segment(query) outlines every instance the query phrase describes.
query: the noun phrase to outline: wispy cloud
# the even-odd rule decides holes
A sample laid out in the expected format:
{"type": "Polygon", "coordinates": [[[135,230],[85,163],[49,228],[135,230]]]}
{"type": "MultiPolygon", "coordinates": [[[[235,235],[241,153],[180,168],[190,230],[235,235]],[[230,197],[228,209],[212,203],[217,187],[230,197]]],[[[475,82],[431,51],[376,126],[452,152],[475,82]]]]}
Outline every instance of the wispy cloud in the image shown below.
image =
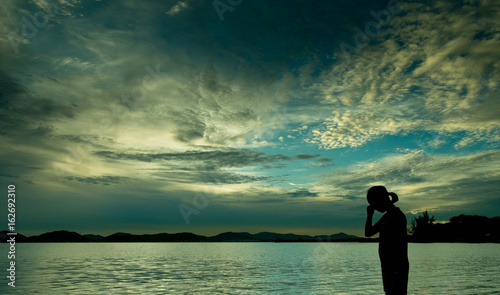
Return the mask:
{"type": "Polygon", "coordinates": [[[374,161],[358,163],[347,168],[337,169],[324,175],[324,179],[315,189],[323,194],[333,197],[343,197],[356,196],[356,199],[364,201],[367,188],[376,185],[385,185],[389,190],[397,192],[405,203],[404,207],[409,212],[415,213],[428,209],[444,212],[450,211],[457,212],[468,206],[470,211],[478,210],[479,205],[492,201],[496,198],[495,188],[497,185],[495,180],[500,176],[500,154],[497,150],[469,155],[432,155],[426,154],[420,149],[399,154],[389,155],[374,161]]]}
{"type": "Polygon", "coordinates": [[[171,16],[175,15],[188,8],[189,8],[189,4],[188,3],[189,1],[185,0],[187,1],[180,1],[171,8],[166,14],[171,16]]]}
{"type": "Polygon", "coordinates": [[[105,151],[98,151],[94,153],[98,156],[110,159],[132,160],[148,162],[157,161],[184,161],[187,163],[202,163],[207,166],[214,167],[221,167],[225,168],[234,167],[243,167],[251,165],[291,160],[291,157],[279,154],[275,155],[264,154],[264,153],[246,149],[237,150],[235,149],[227,149],[229,150],[195,151],[191,151],[180,153],[137,154],[127,154],[105,151]]]}
{"type": "Polygon", "coordinates": [[[113,176],[109,176],[89,177],[73,177],[72,176],[64,178],[67,180],[74,180],[82,183],[89,184],[98,184],[107,185],[124,183],[128,178],[127,177],[113,176]]]}
{"type": "Polygon", "coordinates": [[[312,142],[316,142],[325,148],[357,147],[381,136],[399,134],[416,130],[435,131],[451,135],[458,132],[465,132],[466,136],[457,148],[479,141],[498,142],[500,122],[492,116],[492,109],[498,109],[498,82],[500,78],[499,51],[500,33],[494,24],[500,13],[496,5],[486,3],[458,6],[449,2],[432,3],[434,10],[427,10],[428,5],[421,3],[402,3],[403,13],[394,18],[390,26],[382,33],[363,51],[333,65],[331,69],[322,73],[322,82],[313,87],[322,93],[324,104],[334,109],[333,114],[318,128],[312,130],[312,142]],[[490,11],[478,21],[477,12],[485,10],[490,11]]]}

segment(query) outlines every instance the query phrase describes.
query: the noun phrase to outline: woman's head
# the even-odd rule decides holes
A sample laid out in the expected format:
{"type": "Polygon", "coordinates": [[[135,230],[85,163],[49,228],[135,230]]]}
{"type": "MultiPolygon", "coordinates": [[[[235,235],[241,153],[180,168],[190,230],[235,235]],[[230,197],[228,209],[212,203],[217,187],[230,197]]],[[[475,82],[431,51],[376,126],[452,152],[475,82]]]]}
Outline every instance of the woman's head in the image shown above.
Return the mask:
{"type": "Polygon", "coordinates": [[[398,196],[394,193],[386,191],[388,190],[383,186],[373,186],[368,190],[367,195],[367,200],[370,205],[376,210],[380,212],[384,212],[394,203],[398,201],[398,196]]]}

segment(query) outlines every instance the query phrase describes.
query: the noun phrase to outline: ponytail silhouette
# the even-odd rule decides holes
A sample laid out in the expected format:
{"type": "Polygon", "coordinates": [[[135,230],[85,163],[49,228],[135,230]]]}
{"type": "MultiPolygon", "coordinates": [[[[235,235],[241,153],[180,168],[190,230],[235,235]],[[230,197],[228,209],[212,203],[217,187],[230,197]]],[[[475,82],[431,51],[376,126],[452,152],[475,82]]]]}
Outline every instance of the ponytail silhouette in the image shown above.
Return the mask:
{"type": "Polygon", "coordinates": [[[391,202],[394,203],[398,202],[399,198],[397,194],[393,192],[390,192],[388,193],[391,198],[391,202]]]}

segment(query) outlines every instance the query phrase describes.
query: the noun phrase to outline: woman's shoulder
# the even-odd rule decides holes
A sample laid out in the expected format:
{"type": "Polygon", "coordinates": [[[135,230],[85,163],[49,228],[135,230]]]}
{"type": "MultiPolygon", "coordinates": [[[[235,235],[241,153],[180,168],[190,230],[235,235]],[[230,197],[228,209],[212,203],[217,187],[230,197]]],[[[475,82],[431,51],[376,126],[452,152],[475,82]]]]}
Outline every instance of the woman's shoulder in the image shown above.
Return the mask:
{"type": "Polygon", "coordinates": [[[397,218],[404,217],[406,220],[406,216],[405,215],[399,207],[394,206],[394,207],[389,210],[384,214],[383,218],[397,218]]]}
{"type": "Polygon", "coordinates": [[[399,214],[403,214],[402,210],[398,207],[396,206],[394,206],[394,211],[398,213],[399,214]]]}

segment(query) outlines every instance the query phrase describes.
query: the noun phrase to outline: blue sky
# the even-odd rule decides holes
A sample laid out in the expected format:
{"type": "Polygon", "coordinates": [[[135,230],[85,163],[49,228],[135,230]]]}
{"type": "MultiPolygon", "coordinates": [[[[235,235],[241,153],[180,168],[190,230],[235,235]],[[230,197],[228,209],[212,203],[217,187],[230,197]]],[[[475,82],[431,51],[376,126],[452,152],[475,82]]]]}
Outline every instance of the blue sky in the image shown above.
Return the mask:
{"type": "Polygon", "coordinates": [[[361,235],[364,224],[367,188],[381,184],[400,195],[399,205],[409,218],[427,209],[441,222],[459,214],[498,216],[500,180],[500,105],[498,88],[500,79],[500,7],[493,1],[196,1],[7,1],[1,9],[0,44],[1,184],[16,184],[18,196],[18,231],[30,235],[60,229],[107,235],[119,231],[136,233],[183,232],[214,234],[225,231],[266,231],[318,234],[332,234],[340,231],[361,235]]]}

